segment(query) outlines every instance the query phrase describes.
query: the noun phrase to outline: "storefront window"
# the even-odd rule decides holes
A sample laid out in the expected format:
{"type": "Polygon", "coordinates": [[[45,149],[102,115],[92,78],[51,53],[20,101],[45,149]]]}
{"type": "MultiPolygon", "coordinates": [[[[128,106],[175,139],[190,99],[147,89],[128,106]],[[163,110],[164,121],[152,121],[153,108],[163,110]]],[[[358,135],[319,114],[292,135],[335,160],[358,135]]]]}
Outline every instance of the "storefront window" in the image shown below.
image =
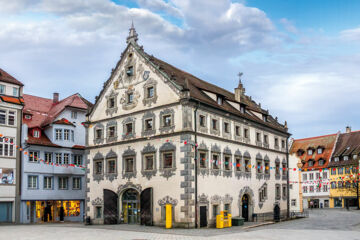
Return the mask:
{"type": "Polygon", "coordinates": [[[63,201],[64,215],[66,217],[72,217],[79,216],[80,214],[80,201],[63,201]]]}

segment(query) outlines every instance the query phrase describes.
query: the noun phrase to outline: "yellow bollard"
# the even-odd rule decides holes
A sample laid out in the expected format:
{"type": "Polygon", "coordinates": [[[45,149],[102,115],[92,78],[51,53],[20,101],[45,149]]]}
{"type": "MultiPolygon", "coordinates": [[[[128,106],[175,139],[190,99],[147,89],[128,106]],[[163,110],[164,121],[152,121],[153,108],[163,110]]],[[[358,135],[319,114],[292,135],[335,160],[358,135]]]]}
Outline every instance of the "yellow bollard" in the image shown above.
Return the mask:
{"type": "Polygon", "coordinates": [[[232,227],[232,215],[230,214],[228,214],[228,218],[229,224],[228,222],[228,227],[232,227]]]}
{"type": "Polygon", "coordinates": [[[172,205],[170,204],[166,204],[165,206],[166,214],[166,218],[165,225],[166,229],[168,229],[172,228],[172,205]]]}

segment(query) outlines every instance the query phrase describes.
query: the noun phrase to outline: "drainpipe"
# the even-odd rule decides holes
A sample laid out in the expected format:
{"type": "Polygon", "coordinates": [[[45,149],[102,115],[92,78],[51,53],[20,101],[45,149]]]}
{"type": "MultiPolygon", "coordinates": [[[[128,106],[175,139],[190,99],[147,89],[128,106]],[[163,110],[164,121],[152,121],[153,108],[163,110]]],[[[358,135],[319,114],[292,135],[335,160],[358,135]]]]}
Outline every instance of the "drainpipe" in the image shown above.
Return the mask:
{"type": "Polygon", "coordinates": [[[199,101],[195,108],[194,113],[194,127],[195,149],[194,164],[195,162],[195,228],[198,228],[198,202],[197,200],[198,196],[197,191],[198,193],[198,184],[197,177],[198,163],[197,165],[198,157],[198,153],[197,134],[197,111],[200,105],[200,103],[199,101]]]}
{"type": "Polygon", "coordinates": [[[289,179],[289,151],[288,147],[289,136],[287,137],[286,146],[286,154],[287,170],[287,217],[289,220],[290,216],[290,200],[289,202],[290,198],[289,179]]]}

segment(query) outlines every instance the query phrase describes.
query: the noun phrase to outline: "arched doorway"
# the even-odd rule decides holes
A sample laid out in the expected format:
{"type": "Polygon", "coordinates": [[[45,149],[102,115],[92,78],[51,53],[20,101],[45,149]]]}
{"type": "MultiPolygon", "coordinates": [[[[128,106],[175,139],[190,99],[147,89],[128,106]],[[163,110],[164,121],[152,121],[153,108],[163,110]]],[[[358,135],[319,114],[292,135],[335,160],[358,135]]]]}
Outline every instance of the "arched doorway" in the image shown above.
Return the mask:
{"type": "Polygon", "coordinates": [[[153,217],[152,219],[153,213],[152,214],[153,205],[152,199],[153,197],[153,193],[152,188],[148,188],[144,190],[143,190],[140,195],[140,224],[149,226],[153,225],[153,217]]]}
{"type": "Polygon", "coordinates": [[[242,202],[242,217],[243,217],[245,221],[249,221],[249,196],[246,194],[244,194],[241,200],[242,202]]]}
{"type": "Polygon", "coordinates": [[[280,213],[280,208],[278,204],[277,203],[274,207],[274,221],[276,222],[280,221],[280,216],[281,218],[280,213]]]}
{"type": "Polygon", "coordinates": [[[110,190],[104,189],[104,224],[117,224],[118,222],[118,195],[114,192],[110,190]]]}
{"type": "Polygon", "coordinates": [[[130,188],[125,191],[122,195],[122,207],[124,223],[132,224],[136,224],[140,223],[140,197],[138,192],[134,189],[130,188]]]}

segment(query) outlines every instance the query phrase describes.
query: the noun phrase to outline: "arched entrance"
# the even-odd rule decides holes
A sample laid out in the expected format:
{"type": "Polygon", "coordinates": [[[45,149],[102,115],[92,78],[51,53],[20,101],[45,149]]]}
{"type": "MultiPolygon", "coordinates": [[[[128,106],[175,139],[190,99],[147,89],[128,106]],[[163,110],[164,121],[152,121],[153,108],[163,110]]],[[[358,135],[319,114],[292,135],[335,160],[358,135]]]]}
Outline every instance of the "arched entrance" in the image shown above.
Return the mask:
{"type": "Polygon", "coordinates": [[[144,190],[143,190],[140,195],[140,224],[149,226],[153,225],[152,213],[153,205],[152,199],[153,193],[152,188],[148,188],[144,190]]]}
{"type": "Polygon", "coordinates": [[[140,223],[140,197],[138,191],[134,189],[130,188],[125,191],[122,195],[122,205],[123,217],[124,223],[132,224],[136,224],[140,223]]]}
{"type": "Polygon", "coordinates": [[[280,208],[278,204],[277,203],[274,207],[274,214],[273,212],[274,216],[274,221],[276,222],[280,221],[280,216],[281,218],[280,213],[280,208]]]}
{"type": "Polygon", "coordinates": [[[242,202],[242,217],[243,217],[245,221],[249,221],[249,196],[246,194],[244,194],[241,200],[242,202]]]}
{"type": "Polygon", "coordinates": [[[104,224],[117,224],[118,222],[118,195],[114,192],[110,190],[104,189],[104,224]]]}

